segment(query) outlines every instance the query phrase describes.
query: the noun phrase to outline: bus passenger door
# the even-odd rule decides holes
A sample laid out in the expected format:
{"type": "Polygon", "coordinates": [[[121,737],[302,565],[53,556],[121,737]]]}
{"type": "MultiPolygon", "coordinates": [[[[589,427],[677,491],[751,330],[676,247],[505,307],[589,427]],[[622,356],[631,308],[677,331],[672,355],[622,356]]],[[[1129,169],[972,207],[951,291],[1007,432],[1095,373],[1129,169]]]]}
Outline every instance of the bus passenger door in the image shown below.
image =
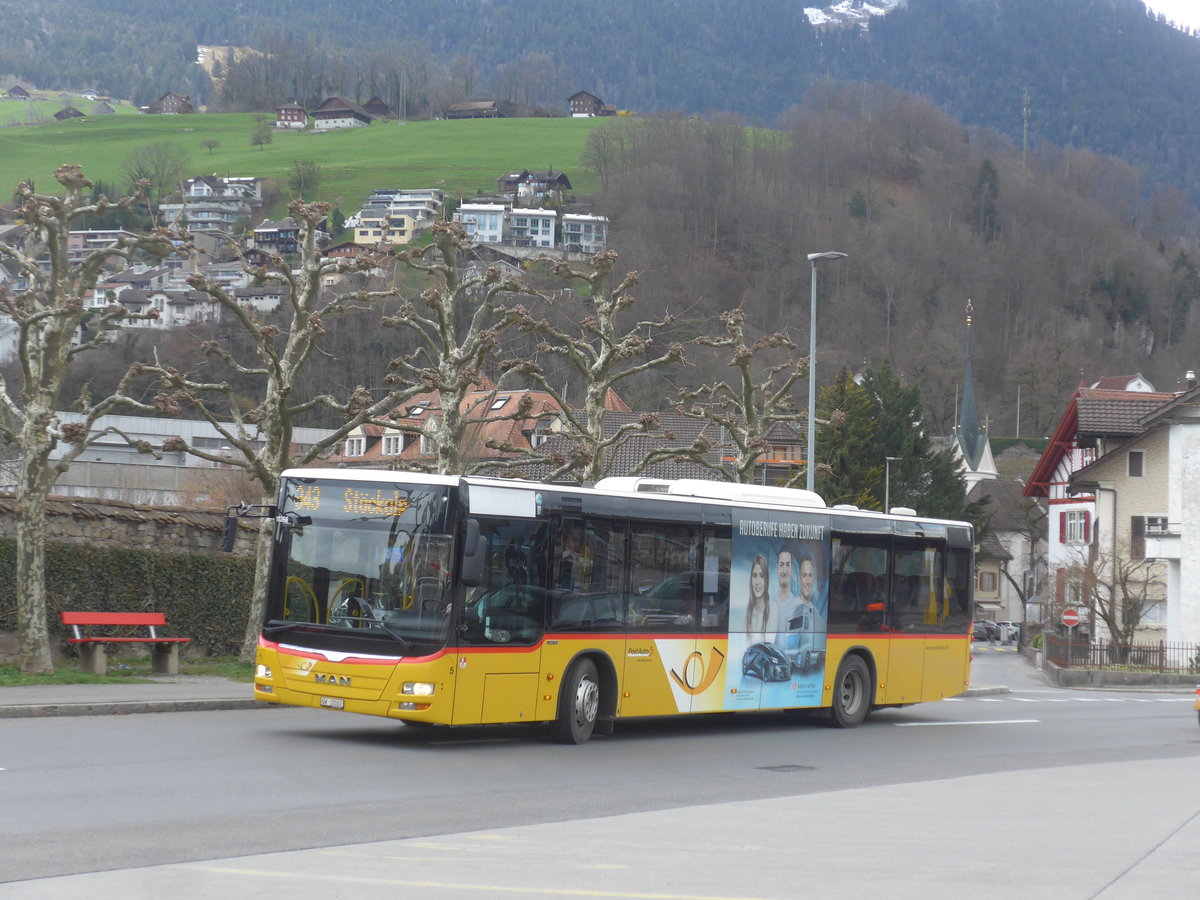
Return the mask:
{"type": "Polygon", "coordinates": [[[493,724],[534,720],[537,700],[545,604],[543,590],[529,585],[506,585],[485,594],[467,605],[455,661],[456,668],[453,724],[493,724]]]}
{"type": "Polygon", "coordinates": [[[542,527],[532,521],[480,518],[481,533],[487,540],[484,579],[480,586],[469,589],[458,625],[458,646],[455,652],[455,694],[452,724],[494,724],[535,720],[541,665],[541,654],[549,592],[544,585],[544,547],[542,527]]]}
{"type": "Polygon", "coordinates": [[[895,543],[891,595],[889,599],[889,618],[893,629],[890,647],[887,683],[883,698],[884,703],[914,703],[923,699],[926,664],[926,644],[930,629],[930,618],[940,598],[941,568],[941,555],[938,547],[920,539],[897,537],[895,543]]]}
{"type": "MultiPolygon", "coordinates": [[[[624,623],[623,583],[626,548],[625,517],[621,514],[563,515],[550,524],[552,537],[547,574],[549,613],[547,638],[542,649],[538,715],[541,720],[555,719],[561,698],[559,692],[577,656],[583,652],[606,655],[619,678],[624,643],[621,636],[624,623]]],[[[607,667],[601,664],[602,676],[607,676],[607,667]]]]}
{"type": "Polygon", "coordinates": [[[960,694],[968,687],[970,645],[966,635],[972,615],[971,589],[974,573],[969,544],[964,547],[960,548],[949,547],[944,556],[945,566],[944,574],[940,569],[934,599],[927,612],[931,634],[926,641],[925,674],[922,700],[933,701],[960,694]]]}

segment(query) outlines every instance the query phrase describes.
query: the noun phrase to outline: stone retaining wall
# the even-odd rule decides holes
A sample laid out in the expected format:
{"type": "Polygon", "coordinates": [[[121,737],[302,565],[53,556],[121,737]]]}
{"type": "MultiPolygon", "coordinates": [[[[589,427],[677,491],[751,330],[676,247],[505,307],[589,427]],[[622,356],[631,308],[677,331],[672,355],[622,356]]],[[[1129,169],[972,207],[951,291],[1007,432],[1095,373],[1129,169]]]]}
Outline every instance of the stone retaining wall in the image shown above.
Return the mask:
{"type": "MultiPolygon", "coordinates": [[[[120,501],[77,498],[52,498],[47,505],[47,539],[51,541],[183,553],[212,552],[220,550],[224,519],[224,510],[203,510],[133,504],[120,501]]],[[[16,537],[16,502],[12,496],[0,496],[0,537],[16,537]]],[[[251,555],[257,519],[240,520],[234,553],[251,555]]]]}

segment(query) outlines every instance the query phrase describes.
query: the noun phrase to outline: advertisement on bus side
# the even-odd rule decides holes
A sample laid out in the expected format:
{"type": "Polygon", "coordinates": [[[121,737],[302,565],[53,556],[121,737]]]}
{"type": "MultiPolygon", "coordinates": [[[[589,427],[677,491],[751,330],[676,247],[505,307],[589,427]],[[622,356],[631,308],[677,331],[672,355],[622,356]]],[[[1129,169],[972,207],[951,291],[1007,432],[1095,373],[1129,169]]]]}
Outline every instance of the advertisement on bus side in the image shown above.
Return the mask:
{"type": "Polygon", "coordinates": [[[741,510],[734,512],[725,703],[726,710],[818,705],[821,700],[826,652],[830,537],[828,526],[783,513],[760,510],[741,510]]]}

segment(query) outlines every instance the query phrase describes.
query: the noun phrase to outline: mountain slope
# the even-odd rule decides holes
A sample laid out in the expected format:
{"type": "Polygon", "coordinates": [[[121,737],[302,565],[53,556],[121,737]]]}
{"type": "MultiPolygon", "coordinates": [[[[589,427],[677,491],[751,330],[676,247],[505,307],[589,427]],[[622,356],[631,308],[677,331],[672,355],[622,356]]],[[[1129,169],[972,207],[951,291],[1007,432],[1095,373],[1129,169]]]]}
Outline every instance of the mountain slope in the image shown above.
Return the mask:
{"type": "Polygon", "coordinates": [[[864,26],[833,27],[831,21],[863,22],[866,12],[897,0],[845,0],[825,7],[784,0],[731,4],[723,0],[614,0],[565,8],[550,0],[265,0],[193,0],[185,5],[148,0],[0,0],[0,74],[0,86],[20,79],[50,90],[91,86],[144,104],[170,89],[191,94],[198,102],[220,101],[194,55],[197,44],[254,47],[270,54],[270,64],[247,63],[241,80],[234,79],[231,110],[264,109],[293,96],[314,104],[334,92],[362,101],[377,93],[412,116],[433,115],[455,100],[489,95],[523,109],[565,110],[565,97],[583,88],[620,107],[647,113],[724,111],[771,123],[824,79],[881,81],[926,95],[967,125],[986,125],[1020,141],[1024,92],[1031,94],[1030,132],[1033,142],[1077,146],[1117,155],[1200,196],[1200,107],[1191,99],[1200,80],[1200,41],[1160,22],[1135,0],[912,0],[864,26]]]}

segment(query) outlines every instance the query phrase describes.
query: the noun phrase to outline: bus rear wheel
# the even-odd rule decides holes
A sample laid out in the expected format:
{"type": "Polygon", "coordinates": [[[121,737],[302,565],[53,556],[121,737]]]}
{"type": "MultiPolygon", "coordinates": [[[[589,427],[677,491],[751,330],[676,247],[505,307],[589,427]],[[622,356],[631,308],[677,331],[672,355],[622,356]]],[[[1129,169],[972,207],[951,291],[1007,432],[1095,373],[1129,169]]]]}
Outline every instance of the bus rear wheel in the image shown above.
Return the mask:
{"type": "Polygon", "coordinates": [[[559,699],[558,714],[552,728],[553,737],[559,742],[566,744],[582,744],[588,740],[595,729],[600,703],[600,688],[596,665],[589,659],[581,659],[572,666],[564,683],[559,699]]]}
{"type": "Polygon", "coordinates": [[[831,713],[829,721],[830,727],[849,728],[858,726],[866,717],[870,707],[870,693],[871,677],[866,663],[857,655],[846,656],[840,664],[833,687],[831,713]]]}

